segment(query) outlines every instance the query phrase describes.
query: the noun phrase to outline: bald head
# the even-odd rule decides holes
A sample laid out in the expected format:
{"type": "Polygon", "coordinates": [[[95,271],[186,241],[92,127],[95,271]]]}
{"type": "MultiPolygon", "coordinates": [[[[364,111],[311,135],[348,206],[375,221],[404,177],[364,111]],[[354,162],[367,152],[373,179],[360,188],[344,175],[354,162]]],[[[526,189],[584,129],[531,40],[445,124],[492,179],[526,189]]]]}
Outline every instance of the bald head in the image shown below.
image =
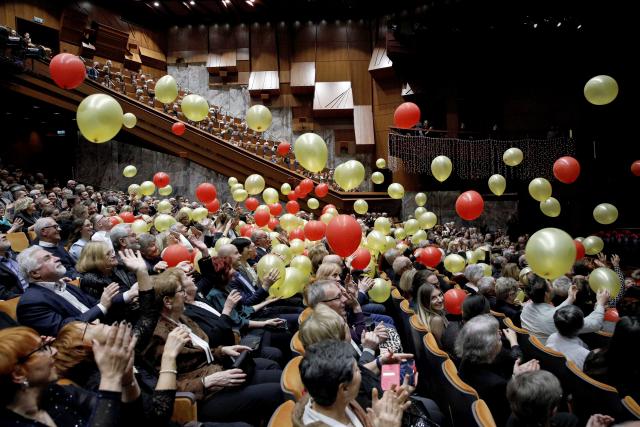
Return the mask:
{"type": "Polygon", "coordinates": [[[232,244],[226,244],[221,246],[218,250],[218,256],[231,258],[232,264],[235,268],[239,266],[241,258],[241,254],[238,251],[237,247],[232,244]]]}

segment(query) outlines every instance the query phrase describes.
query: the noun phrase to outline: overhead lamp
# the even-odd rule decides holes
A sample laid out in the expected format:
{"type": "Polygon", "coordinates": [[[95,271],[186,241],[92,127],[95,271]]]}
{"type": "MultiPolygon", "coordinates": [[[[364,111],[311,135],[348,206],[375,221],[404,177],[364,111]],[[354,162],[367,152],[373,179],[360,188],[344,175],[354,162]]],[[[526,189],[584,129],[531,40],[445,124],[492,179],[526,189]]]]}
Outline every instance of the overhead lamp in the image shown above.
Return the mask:
{"type": "Polygon", "coordinates": [[[577,27],[578,30],[582,28],[582,24],[579,24],[577,27]]]}
{"type": "Polygon", "coordinates": [[[254,5],[253,0],[246,0],[246,3],[251,6],[253,7],[254,5]]]}
{"type": "Polygon", "coordinates": [[[156,7],[159,7],[160,5],[161,4],[157,1],[156,1],[152,4],[156,7]]]}
{"type": "Polygon", "coordinates": [[[193,0],[192,0],[188,3],[190,3],[190,5],[195,5],[195,1],[193,0]]]}
{"type": "Polygon", "coordinates": [[[560,27],[562,24],[562,22],[558,22],[557,25],[557,27],[560,27]]]}

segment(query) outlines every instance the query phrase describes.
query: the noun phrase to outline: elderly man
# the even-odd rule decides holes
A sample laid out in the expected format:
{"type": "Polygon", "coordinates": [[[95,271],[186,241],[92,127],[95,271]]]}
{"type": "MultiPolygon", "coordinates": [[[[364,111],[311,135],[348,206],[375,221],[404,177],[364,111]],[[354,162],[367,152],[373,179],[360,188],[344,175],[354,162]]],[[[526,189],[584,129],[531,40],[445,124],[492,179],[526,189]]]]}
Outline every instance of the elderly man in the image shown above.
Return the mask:
{"type": "Polygon", "coordinates": [[[398,256],[393,262],[392,267],[393,271],[393,275],[392,282],[395,286],[398,286],[401,277],[404,272],[409,270],[413,268],[412,262],[408,257],[404,256],[398,256]]]}
{"type": "Polygon", "coordinates": [[[62,279],[65,275],[66,271],[59,258],[38,246],[33,246],[22,251],[17,259],[24,276],[28,278],[30,285],[20,299],[17,308],[18,321],[22,325],[34,328],[42,335],[55,336],[64,325],[73,321],[91,322],[104,317],[112,305],[113,299],[118,293],[118,284],[111,284],[104,289],[99,302],[81,291],[78,287],[66,284],[62,279]]]}
{"type": "Polygon", "coordinates": [[[254,244],[256,248],[256,256],[252,259],[248,260],[249,264],[252,265],[258,263],[263,256],[270,252],[271,248],[271,240],[268,234],[263,230],[254,230],[251,236],[251,240],[254,244]]]}
{"type": "Polygon", "coordinates": [[[109,233],[111,229],[112,225],[109,218],[104,215],[98,214],[92,217],[92,221],[94,232],[91,238],[92,241],[102,242],[108,245],[110,249],[113,249],[113,245],[109,233]]]}
{"type": "MultiPolygon", "coordinates": [[[[119,224],[112,228],[110,232],[111,243],[116,254],[127,249],[134,251],[134,252],[140,250],[140,246],[136,235],[131,228],[130,224],[119,224]]],[[[118,266],[113,270],[113,274],[117,276],[124,285],[129,289],[135,284],[136,280],[135,274],[127,269],[124,265],[121,258],[117,254],[118,266]]]]}
{"type": "Polygon", "coordinates": [[[38,241],[37,245],[46,251],[58,258],[65,269],[66,276],[72,279],[78,277],[79,275],[75,268],[76,261],[74,259],[61,244],[61,238],[60,234],[61,228],[53,218],[48,217],[38,219],[34,225],[34,230],[36,234],[38,241]]]}
{"type": "Polygon", "coordinates": [[[157,274],[161,271],[167,269],[167,264],[160,256],[160,252],[157,246],[156,236],[146,233],[138,235],[138,242],[140,246],[140,252],[146,264],[148,273],[151,275],[157,274]]]}

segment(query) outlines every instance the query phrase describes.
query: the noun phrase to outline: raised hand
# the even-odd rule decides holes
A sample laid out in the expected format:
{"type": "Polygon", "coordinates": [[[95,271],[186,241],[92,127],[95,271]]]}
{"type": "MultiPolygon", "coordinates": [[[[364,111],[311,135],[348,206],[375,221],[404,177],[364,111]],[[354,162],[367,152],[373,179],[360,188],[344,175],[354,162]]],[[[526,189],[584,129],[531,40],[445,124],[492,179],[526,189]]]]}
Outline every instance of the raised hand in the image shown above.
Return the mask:
{"type": "Polygon", "coordinates": [[[360,279],[358,283],[358,290],[363,293],[367,293],[373,286],[375,283],[374,279],[366,276],[360,279]]]}
{"type": "Polygon", "coordinates": [[[153,270],[157,272],[166,270],[168,267],[168,266],[167,262],[163,261],[160,261],[154,265],[153,270]]]}
{"type": "Polygon", "coordinates": [[[136,272],[142,270],[146,271],[147,267],[146,263],[142,257],[140,251],[135,252],[130,249],[126,249],[123,251],[118,251],[119,255],[126,267],[133,272],[136,272]]]}
{"type": "Polygon", "coordinates": [[[263,288],[268,290],[271,286],[279,280],[280,276],[279,272],[276,268],[272,268],[269,272],[262,280],[262,284],[263,288]]]}
{"type": "Polygon", "coordinates": [[[107,310],[112,306],[113,299],[119,292],[119,284],[113,281],[111,284],[104,288],[103,292],[100,298],[100,302],[107,310]]]}
{"type": "Polygon", "coordinates": [[[377,350],[381,341],[377,335],[373,332],[363,331],[361,337],[361,344],[363,348],[368,348],[372,350],[377,350]]]}
{"type": "Polygon", "coordinates": [[[378,390],[374,387],[372,390],[372,403],[371,407],[367,409],[367,417],[371,425],[375,427],[401,427],[403,411],[410,406],[410,402],[406,401],[402,402],[404,394],[398,393],[393,388],[386,391],[381,399],[379,399],[378,390]]]}
{"type": "Polygon", "coordinates": [[[171,331],[168,336],[165,344],[162,357],[167,357],[172,359],[176,359],[184,347],[190,340],[189,332],[186,328],[182,326],[178,326],[171,331]]]}
{"type": "Polygon", "coordinates": [[[606,306],[609,300],[610,296],[610,291],[607,289],[603,288],[599,289],[596,296],[596,300],[599,305],[606,306]]]}
{"type": "Polygon", "coordinates": [[[535,359],[530,360],[530,361],[523,364],[519,364],[521,359],[517,359],[514,364],[513,373],[514,375],[518,375],[523,373],[532,371],[536,371],[540,369],[539,362],[535,359]]]}
{"type": "Polygon", "coordinates": [[[241,300],[242,299],[242,295],[236,290],[232,290],[227,297],[225,301],[222,313],[228,315],[231,313],[236,306],[241,300]]]}
{"type": "Polygon", "coordinates": [[[110,328],[105,344],[100,344],[97,340],[93,340],[92,344],[95,361],[101,375],[100,390],[120,391],[123,377],[130,363],[137,340],[137,336],[132,336],[132,329],[131,325],[121,323],[110,328]]]}
{"type": "Polygon", "coordinates": [[[382,343],[388,340],[389,338],[389,334],[386,327],[383,322],[379,322],[381,323],[377,324],[373,332],[375,333],[378,338],[380,343],[382,343]]]}
{"type": "Polygon", "coordinates": [[[616,254],[612,254],[611,259],[611,264],[615,267],[619,267],[620,263],[620,257],[616,254]]]}

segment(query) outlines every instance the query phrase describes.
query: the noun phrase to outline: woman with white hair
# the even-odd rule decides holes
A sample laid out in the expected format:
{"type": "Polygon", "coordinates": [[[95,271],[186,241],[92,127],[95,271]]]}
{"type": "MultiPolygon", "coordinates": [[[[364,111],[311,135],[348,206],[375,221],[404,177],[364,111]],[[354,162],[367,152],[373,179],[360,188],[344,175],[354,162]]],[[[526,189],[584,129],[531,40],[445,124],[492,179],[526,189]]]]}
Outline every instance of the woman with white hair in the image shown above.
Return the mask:
{"type": "Polygon", "coordinates": [[[479,265],[475,264],[471,264],[466,267],[464,271],[464,275],[468,282],[463,286],[463,290],[467,292],[472,295],[478,293],[478,283],[481,278],[484,277],[484,269],[479,265]]]}

